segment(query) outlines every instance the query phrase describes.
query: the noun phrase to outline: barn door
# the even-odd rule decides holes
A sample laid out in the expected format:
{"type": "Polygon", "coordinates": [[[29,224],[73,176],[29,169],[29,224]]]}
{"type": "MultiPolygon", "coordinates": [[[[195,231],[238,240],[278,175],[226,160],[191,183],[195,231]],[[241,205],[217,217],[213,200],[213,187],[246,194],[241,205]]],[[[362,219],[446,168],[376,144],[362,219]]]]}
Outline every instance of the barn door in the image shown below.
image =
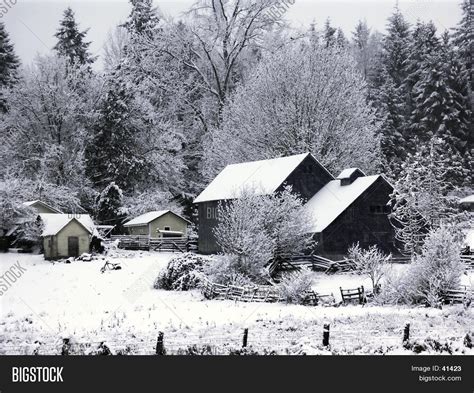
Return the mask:
{"type": "Polygon", "coordinates": [[[68,237],[68,256],[73,257],[78,257],[79,255],[79,241],[78,237],[68,237]]]}

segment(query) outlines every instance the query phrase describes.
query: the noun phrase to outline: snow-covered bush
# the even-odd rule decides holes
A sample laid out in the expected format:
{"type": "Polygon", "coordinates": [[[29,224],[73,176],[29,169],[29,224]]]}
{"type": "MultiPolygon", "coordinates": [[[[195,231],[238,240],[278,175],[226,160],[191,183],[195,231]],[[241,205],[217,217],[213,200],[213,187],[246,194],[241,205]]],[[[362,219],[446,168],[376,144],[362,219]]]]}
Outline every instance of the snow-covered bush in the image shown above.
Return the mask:
{"type": "Polygon", "coordinates": [[[430,231],[422,248],[421,255],[417,256],[406,272],[400,275],[390,274],[385,281],[381,299],[387,302],[392,303],[424,304],[433,307],[441,307],[443,293],[448,290],[458,289],[462,275],[465,270],[465,266],[460,257],[460,244],[455,230],[451,227],[441,226],[440,228],[430,231]]]}
{"type": "Polygon", "coordinates": [[[168,263],[167,267],[160,272],[154,283],[154,288],[159,289],[185,291],[197,287],[201,279],[202,275],[203,265],[209,261],[209,258],[189,253],[184,254],[171,259],[168,263]]]}
{"type": "Polygon", "coordinates": [[[313,283],[313,274],[309,269],[305,268],[301,268],[298,272],[283,277],[281,282],[278,286],[278,290],[285,302],[292,304],[302,304],[307,296],[307,292],[310,290],[313,283]]]}
{"type": "Polygon", "coordinates": [[[370,247],[366,250],[360,248],[358,243],[349,248],[348,253],[348,257],[354,261],[356,266],[356,270],[359,274],[364,275],[370,278],[372,285],[374,294],[378,294],[380,290],[380,282],[388,270],[391,257],[391,255],[386,255],[378,249],[375,245],[370,247]]]}
{"type": "Polygon", "coordinates": [[[205,264],[203,268],[204,273],[209,280],[217,284],[226,285],[247,286],[252,284],[251,279],[247,276],[248,271],[242,272],[239,265],[239,258],[234,255],[218,255],[212,260],[205,264]]]}

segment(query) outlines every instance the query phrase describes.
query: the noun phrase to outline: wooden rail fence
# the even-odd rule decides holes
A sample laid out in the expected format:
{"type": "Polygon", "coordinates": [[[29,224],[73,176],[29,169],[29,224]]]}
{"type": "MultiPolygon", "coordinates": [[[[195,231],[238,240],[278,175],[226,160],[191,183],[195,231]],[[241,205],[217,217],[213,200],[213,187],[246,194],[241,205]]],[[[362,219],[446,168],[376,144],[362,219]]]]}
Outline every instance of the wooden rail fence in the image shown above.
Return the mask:
{"type": "Polygon", "coordinates": [[[110,237],[110,242],[119,241],[119,248],[134,250],[158,251],[175,252],[193,252],[197,251],[197,241],[193,239],[180,237],[151,238],[147,236],[116,235],[110,237]]]}

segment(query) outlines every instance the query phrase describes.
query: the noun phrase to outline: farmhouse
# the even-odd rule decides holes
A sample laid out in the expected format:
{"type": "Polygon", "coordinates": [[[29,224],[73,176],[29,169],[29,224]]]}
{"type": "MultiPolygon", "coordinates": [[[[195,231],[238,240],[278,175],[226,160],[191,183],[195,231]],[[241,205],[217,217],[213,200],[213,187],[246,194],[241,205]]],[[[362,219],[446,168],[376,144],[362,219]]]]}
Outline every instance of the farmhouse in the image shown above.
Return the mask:
{"type": "Polygon", "coordinates": [[[43,240],[44,255],[45,259],[55,259],[69,257],[76,257],[82,254],[90,251],[90,247],[92,236],[98,235],[93,222],[89,215],[78,215],[58,214],[44,213],[39,215],[43,228],[41,235],[43,240]]]}
{"type": "Polygon", "coordinates": [[[288,184],[306,203],[306,211],[313,222],[313,230],[315,238],[318,242],[316,252],[320,255],[332,258],[337,258],[345,254],[352,244],[359,242],[362,247],[375,245],[387,252],[398,253],[395,242],[395,234],[388,217],[390,210],[388,203],[393,189],[383,175],[367,176],[357,168],[345,169],[336,179],[309,153],[287,157],[230,165],[225,168],[194,201],[198,206],[199,214],[199,251],[204,254],[215,253],[220,251],[212,230],[218,225],[217,207],[219,203],[229,201],[238,198],[242,190],[249,188],[261,195],[265,195],[280,191],[288,184]]]}
{"type": "Polygon", "coordinates": [[[163,210],[157,211],[148,212],[139,216],[124,224],[124,226],[127,230],[129,235],[140,236],[147,236],[150,238],[175,237],[187,237],[188,230],[188,226],[191,222],[177,214],[169,210],[163,210]]]}

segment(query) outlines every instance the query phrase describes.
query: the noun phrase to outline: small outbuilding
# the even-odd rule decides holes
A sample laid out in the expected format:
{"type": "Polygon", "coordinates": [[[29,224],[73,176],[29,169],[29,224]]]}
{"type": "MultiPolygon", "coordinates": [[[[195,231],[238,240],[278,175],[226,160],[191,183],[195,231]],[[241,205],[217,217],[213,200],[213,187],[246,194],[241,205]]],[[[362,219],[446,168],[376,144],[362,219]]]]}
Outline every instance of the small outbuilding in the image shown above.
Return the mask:
{"type": "Polygon", "coordinates": [[[187,237],[188,233],[188,227],[191,223],[190,221],[175,213],[169,210],[163,210],[148,212],[137,217],[124,224],[124,228],[126,228],[129,235],[138,236],[147,236],[151,238],[177,237],[182,238],[187,237]]]}
{"type": "Polygon", "coordinates": [[[76,257],[82,254],[90,251],[92,237],[98,235],[95,226],[90,216],[86,214],[77,215],[67,214],[59,214],[45,213],[39,215],[40,220],[43,228],[41,236],[43,240],[44,255],[45,259],[55,259],[71,257],[76,257]]]}

